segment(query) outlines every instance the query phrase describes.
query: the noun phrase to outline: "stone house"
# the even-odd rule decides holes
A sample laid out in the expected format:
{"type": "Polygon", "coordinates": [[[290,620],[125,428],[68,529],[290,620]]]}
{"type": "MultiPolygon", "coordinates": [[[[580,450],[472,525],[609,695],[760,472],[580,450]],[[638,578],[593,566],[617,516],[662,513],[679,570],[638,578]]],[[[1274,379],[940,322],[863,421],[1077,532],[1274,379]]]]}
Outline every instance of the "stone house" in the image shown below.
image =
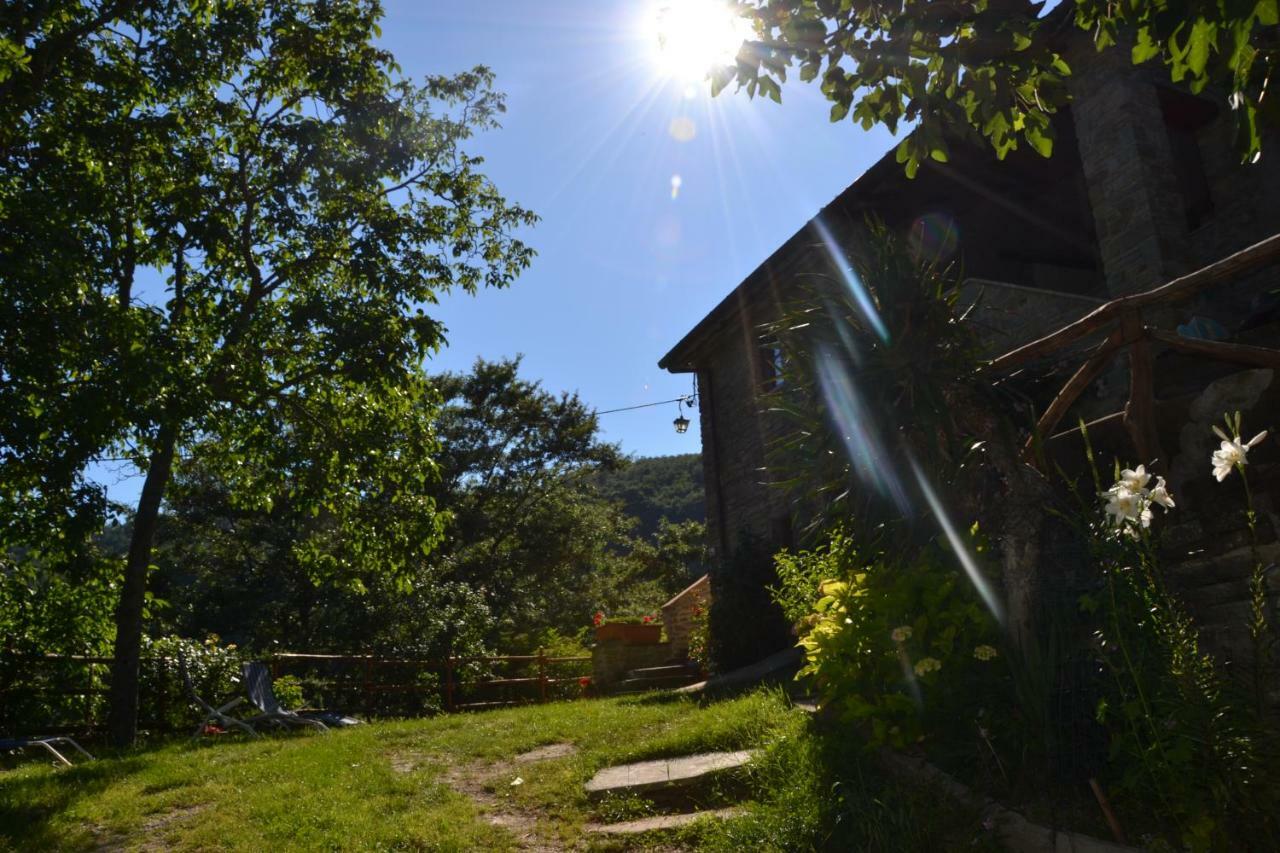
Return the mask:
{"type": "MultiPolygon", "coordinates": [[[[787,494],[769,483],[767,448],[788,426],[759,404],[773,378],[778,353],[761,343],[761,326],[775,319],[807,274],[839,275],[839,251],[873,214],[894,231],[932,251],[953,251],[966,273],[965,294],[983,295],[971,321],[980,324],[985,344],[994,356],[1078,318],[1108,299],[1153,288],[1280,232],[1280,141],[1271,139],[1260,163],[1242,166],[1232,144],[1233,127],[1223,96],[1197,96],[1169,85],[1163,68],[1133,69],[1125,52],[1098,53],[1085,41],[1071,60],[1073,103],[1054,118],[1057,139],[1051,159],[1020,148],[1001,161],[981,148],[956,146],[948,164],[926,162],[914,180],[907,178],[891,151],[853,182],[743,280],[658,362],[668,372],[694,374],[698,388],[709,546],[721,565],[746,533],[775,549],[793,544],[795,524],[787,494]]],[[[1185,305],[1177,324],[1193,315],[1234,340],[1280,346],[1279,315],[1267,294],[1280,285],[1280,270],[1275,267],[1185,305]]],[[[1265,426],[1280,408],[1269,370],[1231,379],[1238,368],[1198,373],[1183,355],[1157,355],[1157,399],[1181,402],[1160,427],[1171,432],[1166,447],[1179,447],[1178,428],[1210,382],[1231,382],[1252,389],[1242,395],[1218,392],[1261,411],[1252,421],[1265,426]]],[[[1120,371],[1087,397],[1076,410],[1090,417],[1108,415],[1123,403],[1127,375],[1120,371]]],[[[1240,579],[1233,574],[1220,602],[1240,604],[1240,579]]],[[[1197,417],[1212,406],[1201,398],[1197,417]]]]}

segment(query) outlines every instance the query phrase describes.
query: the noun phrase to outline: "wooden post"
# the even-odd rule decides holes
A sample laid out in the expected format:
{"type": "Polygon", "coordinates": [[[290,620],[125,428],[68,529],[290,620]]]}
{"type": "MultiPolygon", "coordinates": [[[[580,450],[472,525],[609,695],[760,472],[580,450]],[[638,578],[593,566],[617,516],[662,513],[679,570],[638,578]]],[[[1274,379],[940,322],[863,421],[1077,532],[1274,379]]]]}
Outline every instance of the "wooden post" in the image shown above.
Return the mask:
{"type": "Polygon", "coordinates": [[[373,692],[372,675],[372,656],[366,655],[364,659],[364,673],[363,682],[364,704],[366,714],[371,714],[372,710],[372,696],[373,692]]]}
{"type": "Polygon", "coordinates": [[[539,701],[544,704],[547,700],[547,681],[546,658],[543,648],[539,648],[537,655],[538,675],[539,701]]]}
{"type": "Polygon", "coordinates": [[[1141,334],[1142,320],[1138,310],[1125,313],[1122,319],[1122,330],[1126,338],[1134,341],[1129,349],[1130,369],[1130,381],[1129,398],[1124,410],[1123,423],[1138,452],[1137,462],[1167,470],[1168,460],[1163,457],[1155,421],[1154,373],[1153,358],[1149,341],[1141,334]]]}
{"type": "Polygon", "coordinates": [[[447,712],[452,712],[455,706],[454,697],[454,687],[453,676],[454,660],[452,656],[447,656],[445,664],[445,708],[447,712]]]}
{"type": "Polygon", "coordinates": [[[88,680],[87,689],[84,698],[84,719],[86,727],[90,729],[94,728],[93,712],[94,678],[94,662],[88,661],[86,665],[88,680]]]}

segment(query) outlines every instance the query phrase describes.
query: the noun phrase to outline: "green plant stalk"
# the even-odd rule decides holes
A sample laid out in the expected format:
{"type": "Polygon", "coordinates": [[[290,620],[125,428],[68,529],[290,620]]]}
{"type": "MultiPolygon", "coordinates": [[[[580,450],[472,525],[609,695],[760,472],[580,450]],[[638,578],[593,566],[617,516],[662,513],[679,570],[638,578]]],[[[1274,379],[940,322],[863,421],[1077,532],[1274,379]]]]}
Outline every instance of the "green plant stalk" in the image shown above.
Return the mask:
{"type": "MultiPolygon", "coordinates": [[[[1162,738],[1154,723],[1154,713],[1143,689],[1142,680],[1136,668],[1119,623],[1119,604],[1116,596],[1114,571],[1108,571],[1107,576],[1109,593],[1111,601],[1110,613],[1115,637],[1125,661],[1125,668],[1143,710],[1143,718],[1151,723],[1151,742],[1160,750],[1162,760],[1168,761],[1162,738]]],[[[1135,720],[1121,709],[1121,713],[1126,719],[1136,742],[1139,746],[1138,753],[1144,769],[1151,780],[1153,789],[1168,813],[1176,814],[1177,810],[1172,808],[1158,774],[1150,762],[1147,750],[1141,747],[1143,737],[1135,720]]],[[[1122,696],[1127,692],[1119,673],[1112,672],[1122,696]]],[[[1179,831],[1184,830],[1179,819],[1179,831]]]]}
{"type": "Polygon", "coordinates": [[[1269,628],[1266,611],[1266,593],[1265,574],[1258,548],[1257,521],[1252,495],[1244,464],[1237,464],[1247,501],[1245,515],[1250,537],[1250,548],[1253,565],[1249,581],[1251,614],[1250,635],[1253,651],[1251,672],[1256,716],[1261,718],[1266,711],[1265,674],[1270,654],[1270,645],[1267,641],[1269,628]]]}

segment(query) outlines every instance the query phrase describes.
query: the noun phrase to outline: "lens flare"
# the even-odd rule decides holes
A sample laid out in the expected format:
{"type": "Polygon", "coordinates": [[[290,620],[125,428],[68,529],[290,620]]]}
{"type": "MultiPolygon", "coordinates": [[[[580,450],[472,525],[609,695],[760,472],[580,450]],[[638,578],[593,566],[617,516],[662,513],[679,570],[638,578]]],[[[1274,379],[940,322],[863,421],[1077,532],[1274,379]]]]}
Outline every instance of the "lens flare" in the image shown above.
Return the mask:
{"type": "Polygon", "coordinates": [[[853,300],[864,322],[885,344],[890,338],[888,330],[879,315],[871,296],[855,272],[849,264],[830,230],[820,218],[814,218],[813,224],[832,263],[853,300]]]}
{"type": "Polygon", "coordinates": [[[1005,623],[1005,616],[1003,608],[990,584],[980,571],[975,560],[969,550],[965,539],[960,536],[936,493],[914,459],[909,459],[913,475],[926,502],[939,524],[946,539],[969,579],[992,615],[1002,627],[1005,623]]]}
{"type": "Polygon", "coordinates": [[[677,142],[688,142],[696,138],[697,130],[695,122],[690,118],[686,116],[677,116],[671,120],[668,126],[668,135],[677,142]]]}
{"type": "Polygon", "coordinates": [[[908,238],[909,247],[917,259],[938,262],[948,261],[954,256],[959,246],[959,229],[953,218],[944,213],[929,213],[914,219],[908,238]]]}
{"type": "Polygon", "coordinates": [[[874,418],[865,405],[844,360],[825,346],[818,348],[816,355],[815,375],[832,424],[842,442],[848,459],[858,479],[892,501],[903,515],[912,514],[912,507],[906,491],[895,471],[894,462],[876,427],[874,418]]]}

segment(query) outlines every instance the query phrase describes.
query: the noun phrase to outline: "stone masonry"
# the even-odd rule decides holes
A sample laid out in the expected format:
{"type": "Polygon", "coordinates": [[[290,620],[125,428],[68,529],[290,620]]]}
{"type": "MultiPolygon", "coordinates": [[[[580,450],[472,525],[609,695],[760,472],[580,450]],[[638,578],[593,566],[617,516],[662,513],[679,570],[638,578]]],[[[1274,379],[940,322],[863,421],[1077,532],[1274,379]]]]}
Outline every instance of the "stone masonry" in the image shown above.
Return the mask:
{"type": "MultiPolygon", "coordinates": [[[[775,549],[793,544],[793,531],[802,523],[784,491],[770,485],[769,444],[788,427],[761,402],[772,378],[760,328],[804,295],[802,277],[839,275],[818,235],[831,233],[842,247],[872,213],[905,237],[931,222],[948,222],[957,236],[956,258],[972,280],[983,279],[988,299],[972,317],[993,349],[1016,345],[1084,312],[1099,300],[1150,289],[1280,231],[1280,157],[1242,166],[1232,144],[1232,118],[1223,93],[1193,94],[1170,85],[1163,69],[1133,68],[1123,47],[1098,55],[1083,32],[1065,49],[1074,70],[1072,106],[1054,118],[1059,143],[1048,161],[1019,150],[1000,163],[983,151],[956,146],[950,164],[925,164],[915,180],[906,180],[891,151],[773,253],[659,362],[667,370],[697,375],[709,543],[715,573],[748,535],[775,549]]],[[[1217,647],[1238,649],[1243,606],[1241,531],[1211,530],[1215,523],[1196,519],[1205,504],[1179,517],[1177,566],[1193,610],[1206,617],[1217,647]]],[[[1280,312],[1271,293],[1280,287],[1280,270],[1272,269],[1178,307],[1180,316],[1147,318],[1167,328],[1195,317],[1208,318],[1245,343],[1276,346],[1280,312]]],[[[1229,374],[1156,351],[1156,398],[1183,396],[1229,374]]],[[[1101,379],[1064,423],[1114,412],[1128,393],[1124,363],[1101,379]]],[[[1273,426],[1280,404],[1273,393],[1246,412],[1246,423],[1273,426]]],[[[1188,496],[1205,484],[1203,470],[1188,496]]]]}
{"type": "Polygon", "coordinates": [[[695,612],[700,608],[704,610],[710,606],[710,575],[704,575],[662,606],[663,625],[670,645],[671,657],[677,660],[687,659],[695,612]]]}

